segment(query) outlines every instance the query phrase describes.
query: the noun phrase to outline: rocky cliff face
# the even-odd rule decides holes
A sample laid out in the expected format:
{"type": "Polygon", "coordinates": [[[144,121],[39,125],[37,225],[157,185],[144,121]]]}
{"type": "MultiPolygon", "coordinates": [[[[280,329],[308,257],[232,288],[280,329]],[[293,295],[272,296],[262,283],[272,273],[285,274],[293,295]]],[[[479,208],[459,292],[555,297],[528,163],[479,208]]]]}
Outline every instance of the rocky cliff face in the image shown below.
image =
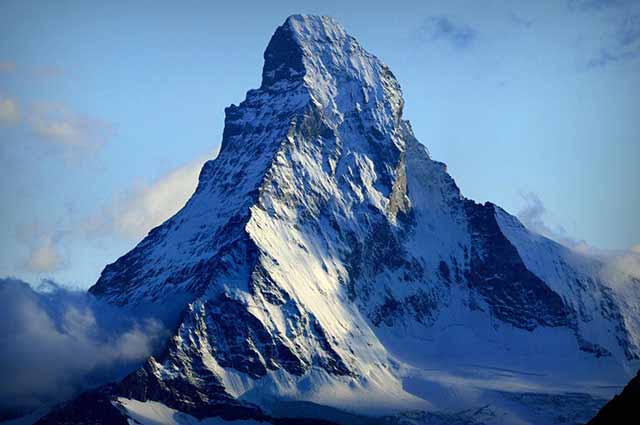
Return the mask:
{"type": "MultiPolygon", "coordinates": [[[[221,153],[203,167],[196,192],[180,212],[152,231],[136,248],[105,268],[92,293],[111,302],[133,308],[182,311],[176,331],[164,353],[105,393],[113,399],[151,401],[197,416],[270,417],[275,400],[307,401],[348,410],[380,414],[414,409],[439,410],[494,403],[499,420],[531,420],[529,415],[513,408],[513,399],[485,383],[487,371],[504,370],[494,381],[508,392],[548,390],[563,393],[559,383],[571,378],[574,392],[584,390],[595,382],[603,384],[625,380],[640,352],[638,303],[616,291],[602,276],[600,265],[525,229],[518,220],[493,204],[480,205],[463,197],[443,164],[433,160],[402,117],[403,101],[398,82],[387,66],[366,51],[331,18],[293,15],[276,31],[266,50],[261,88],[249,91],[244,102],[227,108],[221,153]],[[440,396],[458,391],[458,399],[440,396]],[[461,394],[471,384],[473,396],[461,394]]],[[[126,401],[115,402],[126,415],[126,401]]]]}

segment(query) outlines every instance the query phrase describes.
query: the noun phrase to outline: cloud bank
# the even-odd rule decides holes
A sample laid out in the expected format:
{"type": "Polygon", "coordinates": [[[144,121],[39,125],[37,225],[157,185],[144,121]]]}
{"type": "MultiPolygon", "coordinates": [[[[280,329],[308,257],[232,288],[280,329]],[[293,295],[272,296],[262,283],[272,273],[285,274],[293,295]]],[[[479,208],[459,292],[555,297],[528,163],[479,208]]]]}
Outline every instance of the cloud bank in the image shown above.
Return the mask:
{"type": "Polygon", "coordinates": [[[104,304],[85,292],[64,289],[51,282],[44,282],[37,292],[26,283],[16,279],[0,279],[0,376],[11,378],[0,380],[0,420],[7,419],[44,406],[48,406],[70,398],[83,390],[118,378],[132,370],[162,345],[167,332],[157,320],[132,317],[132,312],[124,313],[116,307],[104,304]]]}
{"type": "Polygon", "coordinates": [[[640,285],[640,243],[625,250],[611,250],[594,247],[585,241],[572,238],[562,226],[547,224],[548,212],[542,200],[535,193],[522,193],[521,195],[525,203],[524,207],[516,214],[520,221],[530,230],[557,242],[566,247],[581,254],[597,259],[602,265],[603,276],[608,283],[615,286],[626,285],[640,285]]]}

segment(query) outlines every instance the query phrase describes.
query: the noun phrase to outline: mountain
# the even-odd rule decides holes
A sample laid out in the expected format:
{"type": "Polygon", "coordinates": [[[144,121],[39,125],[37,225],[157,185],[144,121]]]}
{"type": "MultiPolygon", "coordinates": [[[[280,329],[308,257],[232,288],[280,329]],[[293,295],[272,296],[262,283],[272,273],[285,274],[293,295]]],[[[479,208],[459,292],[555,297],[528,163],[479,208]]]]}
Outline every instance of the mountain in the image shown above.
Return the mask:
{"type": "Polygon", "coordinates": [[[640,280],[630,277],[611,279],[603,264],[527,230],[517,219],[492,203],[480,204],[464,197],[443,164],[432,159],[403,116],[403,98],[398,82],[388,67],[368,52],[335,21],[327,17],[291,16],[274,34],[265,52],[261,88],[250,90],[241,104],[227,107],[220,155],[203,166],[195,193],[178,213],[148,234],[133,250],[105,268],[90,293],[128,309],[153,311],[175,325],[175,333],[161,356],[153,357],[123,381],[95,390],[51,413],[40,423],[94,423],[106,414],[147,423],[187,423],[215,416],[226,420],[289,421],[293,417],[336,423],[577,423],[587,421],[635,371],[640,353],[640,280]]]}
{"type": "Polygon", "coordinates": [[[597,425],[634,423],[633,417],[637,418],[637,408],[640,401],[640,371],[625,387],[623,391],[606,404],[587,425],[597,425]]]}

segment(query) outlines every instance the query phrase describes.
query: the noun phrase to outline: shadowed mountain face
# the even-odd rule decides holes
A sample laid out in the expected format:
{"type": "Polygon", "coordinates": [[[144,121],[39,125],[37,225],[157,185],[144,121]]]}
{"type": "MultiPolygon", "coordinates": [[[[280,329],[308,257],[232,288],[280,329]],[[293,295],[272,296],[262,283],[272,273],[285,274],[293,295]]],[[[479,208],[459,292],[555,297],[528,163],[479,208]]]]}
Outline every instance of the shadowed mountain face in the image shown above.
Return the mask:
{"type": "Polygon", "coordinates": [[[625,386],[623,391],[606,404],[591,421],[587,425],[594,425],[617,424],[633,423],[637,418],[637,412],[640,401],[640,372],[625,386]]]}
{"type": "MultiPolygon", "coordinates": [[[[553,400],[575,400],[575,417],[597,410],[600,393],[562,399],[564,393],[588,392],[595,382],[604,386],[627,379],[630,361],[639,357],[638,317],[637,289],[605,280],[600,264],[528,231],[513,217],[493,204],[478,204],[463,197],[443,164],[433,160],[402,117],[403,101],[398,82],[385,64],[367,52],[331,18],[293,15],[276,31],[267,48],[261,87],[248,92],[243,103],[227,108],[221,153],[203,167],[195,193],[180,212],[152,231],[136,248],[106,267],[90,292],[112,303],[135,309],[182,312],[167,350],[121,382],[92,393],[124,416],[144,418],[153,403],[200,418],[212,416],[279,421],[276,407],[282,400],[311,402],[356,413],[387,415],[405,411],[445,412],[441,423],[474,423],[473,408],[492,406],[476,416],[498,423],[553,423],[553,400]],[[514,397],[525,392],[537,397],[514,397]]],[[[78,409],[65,408],[54,413],[78,420],[78,409]]],[[[416,423],[435,420],[431,413],[409,418],[416,423]]],[[[342,423],[349,414],[336,414],[342,423]]]]}

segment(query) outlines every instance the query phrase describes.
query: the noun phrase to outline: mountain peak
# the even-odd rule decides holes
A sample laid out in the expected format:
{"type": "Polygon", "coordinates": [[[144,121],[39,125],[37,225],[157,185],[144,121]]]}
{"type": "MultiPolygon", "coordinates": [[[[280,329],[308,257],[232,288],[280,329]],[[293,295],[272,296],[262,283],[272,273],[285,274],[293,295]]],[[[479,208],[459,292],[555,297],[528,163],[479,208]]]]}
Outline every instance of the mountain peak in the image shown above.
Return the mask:
{"type": "Polygon", "coordinates": [[[343,26],[333,18],[327,16],[309,15],[292,15],[285,20],[283,26],[292,31],[297,41],[301,46],[305,46],[313,49],[313,44],[332,44],[338,46],[342,46],[347,42],[355,42],[354,38],[348,35],[343,26]]]}
{"type": "MultiPolygon", "coordinates": [[[[638,320],[627,323],[631,311],[602,280],[596,268],[541,237],[530,234],[516,219],[492,204],[481,205],[463,197],[443,164],[433,161],[402,118],[402,96],[398,82],[385,64],[367,51],[332,18],[294,15],[276,30],[266,50],[262,86],[248,92],[245,101],[227,108],[220,155],[204,165],[197,191],[179,212],[153,231],[131,251],[106,268],[91,292],[109,302],[162,313],[174,312],[174,335],[165,351],[128,378],[112,395],[161,402],[183,412],[204,415],[219,407],[234,410],[245,403],[280,396],[369,412],[372,406],[381,411],[438,405],[439,399],[420,399],[405,390],[406,371],[444,367],[485,363],[490,371],[499,360],[502,370],[524,370],[523,387],[540,382],[526,381],[567,371],[572,388],[592,388],[595,375],[580,383],[580,370],[600,370],[603,383],[624,375],[623,362],[639,358],[638,320]]],[[[496,401],[495,391],[487,387],[485,396],[496,401]]]]}
{"type": "Polygon", "coordinates": [[[296,86],[301,83],[309,90],[311,98],[329,117],[337,113],[342,116],[369,107],[382,109],[396,120],[396,124],[400,118],[404,104],[400,87],[394,75],[384,63],[361,47],[354,37],[350,36],[340,24],[330,17],[310,15],[292,15],[275,32],[264,54],[263,82],[261,88],[281,90],[283,86],[296,86]]]}
{"type": "Polygon", "coordinates": [[[336,51],[343,49],[346,40],[350,38],[342,26],[330,17],[313,15],[290,15],[281,26],[277,28],[264,54],[265,63],[263,71],[263,86],[273,84],[278,81],[284,79],[292,81],[301,81],[306,71],[304,57],[312,55],[332,45],[336,51]]]}
{"type": "Polygon", "coordinates": [[[301,35],[308,34],[321,34],[325,36],[334,35],[338,35],[343,38],[347,36],[346,31],[342,25],[332,17],[323,15],[301,14],[294,14],[287,17],[283,25],[288,27],[293,31],[301,35]]]}

